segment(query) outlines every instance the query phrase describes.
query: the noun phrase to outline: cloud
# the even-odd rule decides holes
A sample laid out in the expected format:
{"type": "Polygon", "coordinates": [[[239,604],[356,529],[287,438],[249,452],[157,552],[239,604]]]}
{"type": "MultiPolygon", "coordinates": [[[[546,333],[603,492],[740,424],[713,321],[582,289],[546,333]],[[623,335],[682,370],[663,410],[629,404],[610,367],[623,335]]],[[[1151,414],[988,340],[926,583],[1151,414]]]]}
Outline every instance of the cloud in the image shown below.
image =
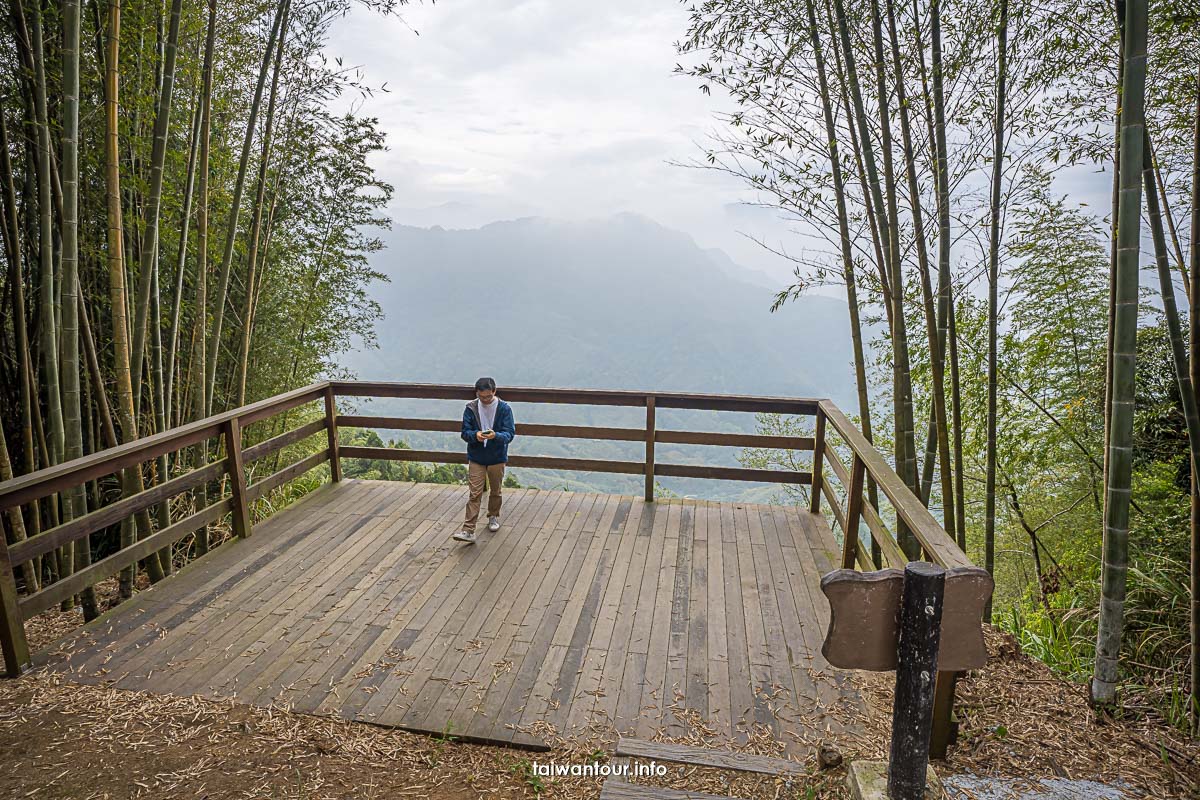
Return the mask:
{"type": "MultiPolygon", "coordinates": [[[[456,202],[475,210],[445,215],[451,219],[504,219],[503,209],[511,206],[513,218],[531,210],[577,220],[631,210],[692,234],[704,247],[722,247],[738,260],[770,269],[771,256],[747,243],[723,205],[749,196],[741,182],[726,175],[674,166],[667,162],[693,160],[723,100],[703,95],[692,80],[672,74],[678,57],[672,45],[687,28],[688,8],[672,1],[621,0],[592,4],[539,0],[448,0],[404,7],[404,21],[381,17],[358,7],[335,24],[329,51],[362,68],[371,85],[387,82],[389,93],[376,93],[361,110],[379,118],[391,148],[376,160],[377,170],[396,187],[394,210],[397,221],[404,221],[405,213],[456,202]]],[[[438,217],[438,211],[413,214],[422,221],[438,217]]],[[[784,264],[773,271],[786,277],[784,264]]]]}

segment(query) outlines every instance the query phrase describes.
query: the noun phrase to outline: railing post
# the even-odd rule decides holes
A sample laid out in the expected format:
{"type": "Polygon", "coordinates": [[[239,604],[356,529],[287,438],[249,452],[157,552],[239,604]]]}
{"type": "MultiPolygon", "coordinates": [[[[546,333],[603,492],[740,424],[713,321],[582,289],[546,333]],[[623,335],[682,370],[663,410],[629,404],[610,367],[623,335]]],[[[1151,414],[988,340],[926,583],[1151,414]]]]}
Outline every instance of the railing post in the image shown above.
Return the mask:
{"type": "Polygon", "coordinates": [[[953,707],[958,673],[950,671],[938,671],[934,700],[930,749],[930,756],[936,759],[944,759],[949,746],[956,738],[956,726],[953,717],[953,707]]]}
{"type": "Polygon", "coordinates": [[[655,395],[646,395],[646,445],[645,468],[645,501],[654,502],[654,470],[656,421],[655,412],[655,395]]]}
{"type": "Polygon", "coordinates": [[[250,511],[246,496],[246,484],[242,453],[242,434],[238,417],[232,417],[223,425],[231,490],[231,497],[233,502],[232,519],[234,532],[241,540],[251,536],[251,522],[250,511]]]}
{"type": "Polygon", "coordinates": [[[897,648],[897,663],[887,788],[888,797],[894,800],[922,800],[925,795],[935,689],[934,676],[938,663],[946,570],[938,566],[922,562],[906,564],[899,614],[899,632],[897,648]]]}
{"type": "Polygon", "coordinates": [[[846,527],[843,533],[843,551],[842,568],[853,570],[857,556],[859,544],[859,522],[861,518],[863,503],[863,489],[865,465],[859,455],[855,452],[850,469],[850,484],[847,488],[847,504],[846,527]]]}
{"type": "Polygon", "coordinates": [[[17,591],[12,565],[4,535],[0,531],[0,650],[2,650],[7,676],[15,678],[32,665],[21,612],[18,604],[17,591]]]}
{"type": "Polygon", "coordinates": [[[337,414],[335,393],[332,384],[326,386],[325,395],[325,409],[329,456],[331,472],[331,480],[338,483],[342,480],[338,440],[337,424],[336,420],[337,414]]]}
{"type": "Polygon", "coordinates": [[[822,462],[825,445],[825,431],[826,419],[823,411],[819,406],[815,415],[816,421],[815,426],[814,449],[810,505],[810,512],[814,514],[820,513],[820,497],[822,489],[822,462]]]}

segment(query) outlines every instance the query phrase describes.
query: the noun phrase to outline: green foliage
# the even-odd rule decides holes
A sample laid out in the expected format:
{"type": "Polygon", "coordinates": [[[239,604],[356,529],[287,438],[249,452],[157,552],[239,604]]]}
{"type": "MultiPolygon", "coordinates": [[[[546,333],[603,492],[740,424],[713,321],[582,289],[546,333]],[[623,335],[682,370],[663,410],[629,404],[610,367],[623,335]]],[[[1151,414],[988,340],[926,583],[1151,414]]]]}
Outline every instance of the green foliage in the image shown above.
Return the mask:
{"type": "Polygon", "coordinates": [[[546,787],[544,782],[541,777],[534,772],[532,762],[528,759],[521,758],[514,762],[510,767],[509,771],[533,791],[536,797],[540,797],[542,793],[546,791],[546,787]]]}
{"type": "MultiPolygon", "coordinates": [[[[448,464],[425,464],[416,462],[379,459],[343,459],[343,473],[347,477],[371,480],[410,481],[429,483],[466,485],[469,471],[463,456],[464,463],[448,464]]],[[[365,429],[339,429],[339,443],[344,446],[354,446],[384,448],[403,450],[411,449],[404,440],[390,440],[385,443],[376,431],[365,429]]],[[[523,488],[513,471],[505,470],[504,488],[523,488]]]]}
{"type": "MultiPolygon", "coordinates": [[[[811,471],[811,455],[801,455],[802,451],[761,448],[745,448],[739,454],[738,459],[742,466],[747,468],[796,471],[811,471]]],[[[757,432],[766,435],[793,437],[810,437],[815,435],[811,419],[775,414],[756,414],[757,432]]],[[[805,505],[808,501],[809,493],[807,487],[784,484],[772,491],[772,497],[757,502],[805,505]]]]}

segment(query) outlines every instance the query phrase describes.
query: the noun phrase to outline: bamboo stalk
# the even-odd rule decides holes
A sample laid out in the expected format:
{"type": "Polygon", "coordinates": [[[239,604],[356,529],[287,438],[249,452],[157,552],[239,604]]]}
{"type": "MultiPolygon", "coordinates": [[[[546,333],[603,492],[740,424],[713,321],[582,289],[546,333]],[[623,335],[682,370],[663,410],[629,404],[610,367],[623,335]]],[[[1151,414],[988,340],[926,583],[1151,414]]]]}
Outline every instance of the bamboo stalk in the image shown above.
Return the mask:
{"type": "Polygon", "coordinates": [[[1133,413],[1138,303],[1138,285],[1146,66],[1147,0],[1128,0],[1125,17],[1125,65],[1121,93],[1122,102],[1119,216],[1116,272],[1114,276],[1112,374],[1107,450],[1108,454],[1100,612],[1094,673],[1091,686],[1093,701],[1103,706],[1116,703],[1128,555],[1128,537],[1132,466],[1133,413]]]}

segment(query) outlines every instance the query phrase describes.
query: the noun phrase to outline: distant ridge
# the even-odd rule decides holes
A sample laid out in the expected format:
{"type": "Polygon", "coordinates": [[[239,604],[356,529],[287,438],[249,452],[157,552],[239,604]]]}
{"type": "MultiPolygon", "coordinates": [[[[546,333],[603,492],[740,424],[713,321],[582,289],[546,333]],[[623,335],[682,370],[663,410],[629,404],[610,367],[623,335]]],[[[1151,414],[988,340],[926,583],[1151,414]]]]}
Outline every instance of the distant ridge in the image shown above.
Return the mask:
{"type": "Polygon", "coordinates": [[[688,236],[640,215],[627,213],[578,223],[531,216],[465,230],[398,226],[386,237],[388,248],[374,257],[374,266],[392,279],[371,292],[386,313],[378,328],[379,349],[353,354],[348,365],[363,378],[468,382],[483,373],[510,384],[830,396],[844,403],[853,398],[850,346],[844,302],[829,297],[808,296],[772,315],[769,309],[775,290],[766,278],[740,268],[721,251],[703,250],[688,236]]]}

